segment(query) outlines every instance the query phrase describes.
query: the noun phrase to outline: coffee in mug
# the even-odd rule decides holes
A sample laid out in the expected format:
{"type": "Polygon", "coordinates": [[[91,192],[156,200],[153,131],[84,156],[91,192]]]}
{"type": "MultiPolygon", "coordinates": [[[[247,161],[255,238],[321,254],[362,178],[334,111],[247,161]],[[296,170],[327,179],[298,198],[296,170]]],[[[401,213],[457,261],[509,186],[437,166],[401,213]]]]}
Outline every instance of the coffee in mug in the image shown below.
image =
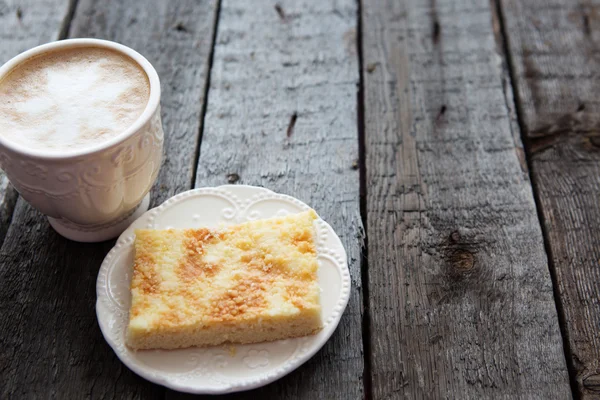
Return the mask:
{"type": "Polygon", "coordinates": [[[82,47],[73,49],[62,49],[39,55],[26,61],[18,66],[0,81],[0,98],[4,99],[0,107],[0,134],[6,139],[20,144],[25,147],[58,153],[74,149],[84,149],[121,134],[140,116],[147,104],[150,90],[148,79],[141,67],[128,57],[112,50],[95,47],[82,47]]]}

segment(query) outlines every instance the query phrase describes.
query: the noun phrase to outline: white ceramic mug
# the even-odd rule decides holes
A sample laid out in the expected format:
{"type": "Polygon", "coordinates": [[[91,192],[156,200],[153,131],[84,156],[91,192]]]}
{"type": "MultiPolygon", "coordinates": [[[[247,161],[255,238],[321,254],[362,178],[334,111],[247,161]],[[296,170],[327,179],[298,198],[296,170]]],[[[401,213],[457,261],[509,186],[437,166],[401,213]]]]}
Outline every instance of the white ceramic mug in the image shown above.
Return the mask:
{"type": "Polygon", "coordinates": [[[128,56],[140,65],[147,75],[150,86],[150,95],[146,108],[138,119],[125,131],[92,147],[74,151],[70,150],[64,154],[46,153],[42,150],[29,148],[4,139],[0,131],[0,165],[20,195],[34,207],[47,216],[52,227],[61,235],[72,240],[83,242],[98,242],[116,237],[134,220],[149,208],[149,191],[156,179],[161,165],[163,148],[163,132],[160,114],[160,84],[157,72],[143,56],[128,47],[109,41],[94,39],[69,39],[38,46],[15,57],[0,67],[0,79],[21,63],[37,55],[59,49],[83,47],[92,47],[108,48],[128,56]]]}

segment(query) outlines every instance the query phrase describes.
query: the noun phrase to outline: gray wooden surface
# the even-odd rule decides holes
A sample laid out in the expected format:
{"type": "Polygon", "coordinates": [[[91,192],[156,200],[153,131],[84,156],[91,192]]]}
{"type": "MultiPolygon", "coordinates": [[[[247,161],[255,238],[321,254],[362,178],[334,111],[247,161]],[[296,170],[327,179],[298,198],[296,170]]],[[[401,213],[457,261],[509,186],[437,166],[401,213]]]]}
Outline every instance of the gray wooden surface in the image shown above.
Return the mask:
{"type": "Polygon", "coordinates": [[[215,186],[233,182],[263,186],[278,192],[292,195],[311,205],[339,233],[348,253],[353,286],[350,302],[339,326],[332,338],[319,353],[303,366],[279,382],[240,396],[240,398],[307,399],[357,399],[363,397],[363,360],[362,353],[359,242],[361,227],[359,208],[359,173],[353,166],[358,157],[357,111],[358,57],[356,46],[356,3],[352,0],[325,2],[318,0],[284,1],[278,3],[279,12],[272,1],[222,0],[196,183],[196,186],[215,186]]]}
{"type": "Polygon", "coordinates": [[[578,391],[582,399],[600,399],[600,112],[600,60],[598,56],[598,41],[600,37],[600,1],[538,0],[503,0],[502,5],[520,108],[523,130],[526,135],[533,179],[536,188],[560,302],[559,306],[563,314],[569,357],[578,391]]]}
{"type": "MultiPolygon", "coordinates": [[[[534,399],[600,398],[600,164],[597,40],[600,6],[596,1],[538,0],[303,0],[299,1],[185,0],[178,1],[0,0],[0,63],[37,44],[65,37],[99,37],[121,42],[139,51],[155,66],[161,79],[163,124],[166,132],[165,159],[151,198],[153,206],[188,188],[226,184],[259,185],[298,197],[315,208],[339,233],[348,251],[353,286],[350,302],[337,331],[325,347],[297,371],[266,387],[224,398],[309,399],[483,398],[534,399]],[[572,394],[567,366],[572,373],[572,394]]],[[[78,244],[62,239],[49,226],[44,217],[19,198],[0,171],[0,398],[150,398],[188,398],[138,377],[118,360],[101,336],[95,317],[95,280],[101,261],[114,243],[78,244]]]]}
{"type": "Polygon", "coordinates": [[[362,11],[367,192],[368,278],[373,398],[428,398],[491,399],[504,398],[569,399],[570,389],[546,256],[530,183],[518,159],[521,145],[512,133],[514,117],[510,85],[506,84],[492,24],[492,13],[489,0],[387,1],[364,2],[362,11]]]}

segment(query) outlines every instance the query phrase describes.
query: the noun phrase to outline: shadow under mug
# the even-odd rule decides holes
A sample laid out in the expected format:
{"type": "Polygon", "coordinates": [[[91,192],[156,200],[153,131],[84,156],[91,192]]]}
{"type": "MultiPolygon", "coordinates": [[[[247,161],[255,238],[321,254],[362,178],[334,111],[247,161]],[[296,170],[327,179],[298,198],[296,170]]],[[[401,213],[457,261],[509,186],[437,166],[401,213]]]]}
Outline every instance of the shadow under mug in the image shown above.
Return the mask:
{"type": "Polygon", "coordinates": [[[65,238],[81,242],[97,242],[115,238],[149,208],[149,192],[157,177],[162,161],[164,135],[160,114],[160,84],[158,74],[148,60],[135,51],[121,44],[99,39],[69,39],[39,46],[18,55],[0,67],[0,80],[26,60],[41,54],[58,50],[91,47],[107,48],[125,55],[135,61],[145,72],[149,80],[150,93],[147,105],[140,117],[124,132],[88,148],[80,149],[66,149],[62,153],[51,152],[25,147],[0,136],[0,165],[15,188],[28,203],[47,216],[52,227],[65,238]]]}

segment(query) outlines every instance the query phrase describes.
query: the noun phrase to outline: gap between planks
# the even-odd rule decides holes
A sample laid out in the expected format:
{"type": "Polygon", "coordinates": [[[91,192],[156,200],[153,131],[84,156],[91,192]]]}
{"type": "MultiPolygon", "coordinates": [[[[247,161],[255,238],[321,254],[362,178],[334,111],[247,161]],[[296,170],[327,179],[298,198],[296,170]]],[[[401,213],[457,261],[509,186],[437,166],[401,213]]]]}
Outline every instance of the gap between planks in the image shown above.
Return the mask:
{"type": "Polygon", "coordinates": [[[203,90],[204,92],[204,101],[202,105],[200,119],[199,123],[198,138],[195,151],[191,181],[189,187],[192,188],[196,188],[196,180],[198,168],[196,167],[199,162],[201,151],[201,145],[204,134],[204,129],[205,125],[204,122],[206,114],[209,97],[212,70],[219,22],[220,16],[221,4],[222,0],[217,0],[216,4],[216,8],[211,39],[211,47],[208,59],[207,76],[203,90]]]}
{"type": "Polygon", "coordinates": [[[357,0],[357,48],[359,75],[359,86],[357,96],[357,106],[358,142],[359,158],[358,162],[359,174],[359,192],[360,196],[359,207],[363,229],[360,253],[361,276],[362,290],[362,305],[363,309],[362,318],[363,353],[364,363],[363,381],[365,400],[372,400],[371,349],[371,330],[370,317],[369,290],[368,251],[367,219],[368,215],[367,210],[367,200],[368,190],[366,180],[366,153],[365,134],[364,111],[365,106],[364,85],[363,45],[362,36],[362,0],[357,0]]]}
{"type": "Polygon", "coordinates": [[[69,0],[69,5],[67,13],[64,19],[59,32],[58,40],[62,40],[68,38],[69,36],[72,21],[73,21],[79,0],[69,0]]]}

